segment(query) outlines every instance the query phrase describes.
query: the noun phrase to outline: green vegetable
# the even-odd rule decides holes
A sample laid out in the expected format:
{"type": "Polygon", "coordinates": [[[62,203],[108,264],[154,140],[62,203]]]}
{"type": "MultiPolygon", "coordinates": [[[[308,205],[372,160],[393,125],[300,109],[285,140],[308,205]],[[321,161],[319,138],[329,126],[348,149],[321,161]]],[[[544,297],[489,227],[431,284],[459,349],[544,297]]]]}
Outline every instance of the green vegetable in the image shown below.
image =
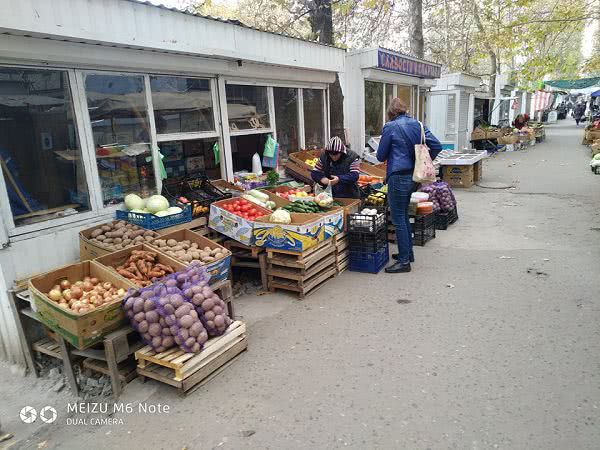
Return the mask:
{"type": "Polygon", "coordinates": [[[271,170],[266,173],[266,179],[269,185],[271,186],[276,184],[279,180],[279,175],[276,171],[272,170],[271,170]]]}
{"type": "Polygon", "coordinates": [[[242,195],[242,198],[260,206],[264,208],[266,208],[266,204],[257,198],[249,194],[253,191],[249,191],[249,193],[242,195]]]}
{"type": "Polygon", "coordinates": [[[248,190],[248,194],[254,197],[264,203],[265,202],[269,201],[269,196],[266,194],[257,190],[254,189],[249,191],[248,190]]]}

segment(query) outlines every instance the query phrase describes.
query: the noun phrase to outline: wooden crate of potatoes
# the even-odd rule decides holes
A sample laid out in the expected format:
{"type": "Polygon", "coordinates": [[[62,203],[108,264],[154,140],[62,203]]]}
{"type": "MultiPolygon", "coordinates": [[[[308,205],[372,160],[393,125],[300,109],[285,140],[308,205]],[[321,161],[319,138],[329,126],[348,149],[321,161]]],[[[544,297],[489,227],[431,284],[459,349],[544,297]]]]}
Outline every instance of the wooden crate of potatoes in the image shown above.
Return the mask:
{"type": "Polygon", "coordinates": [[[313,292],[320,287],[329,279],[337,275],[336,262],[336,247],[334,238],[331,238],[314,247],[300,253],[268,249],[267,264],[268,262],[267,274],[269,289],[272,293],[278,289],[296,292],[300,299],[313,292]]]}
{"type": "Polygon", "coordinates": [[[235,321],[229,327],[224,335],[209,339],[200,353],[186,353],[176,347],[157,354],[150,346],[146,346],[135,353],[135,357],[138,363],[137,368],[138,375],[144,378],[151,378],[166,384],[176,387],[181,395],[186,395],[216,375],[233,361],[233,359],[247,348],[246,326],[243,322],[235,321]]]}

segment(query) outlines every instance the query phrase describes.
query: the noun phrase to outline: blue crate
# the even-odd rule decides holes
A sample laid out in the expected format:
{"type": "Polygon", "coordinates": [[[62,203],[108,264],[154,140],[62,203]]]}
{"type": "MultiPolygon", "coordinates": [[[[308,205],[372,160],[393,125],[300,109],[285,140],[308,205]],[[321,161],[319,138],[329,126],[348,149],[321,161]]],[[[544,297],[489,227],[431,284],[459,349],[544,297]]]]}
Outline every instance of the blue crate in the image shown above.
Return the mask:
{"type": "Polygon", "coordinates": [[[348,271],[353,271],[371,273],[377,273],[389,262],[389,247],[387,246],[383,249],[382,249],[376,253],[367,253],[350,251],[348,267],[348,271]]]}
{"type": "Polygon", "coordinates": [[[116,220],[123,220],[149,230],[155,230],[173,226],[192,221],[192,211],[190,205],[184,207],[181,213],[163,217],[159,217],[149,213],[136,213],[128,211],[118,210],[116,212],[116,220]]]}

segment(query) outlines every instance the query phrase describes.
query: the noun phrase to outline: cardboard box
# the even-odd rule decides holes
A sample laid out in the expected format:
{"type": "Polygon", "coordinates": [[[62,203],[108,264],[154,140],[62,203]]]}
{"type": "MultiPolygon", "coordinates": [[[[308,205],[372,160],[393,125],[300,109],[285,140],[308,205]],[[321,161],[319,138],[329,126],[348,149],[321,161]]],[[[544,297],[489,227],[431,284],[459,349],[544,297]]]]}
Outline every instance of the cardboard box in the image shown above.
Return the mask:
{"type": "Polygon", "coordinates": [[[290,159],[285,164],[286,171],[289,175],[295,179],[308,184],[312,186],[314,182],[311,177],[311,173],[312,169],[307,168],[308,166],[304,164],[305,167],[298,165],[294,161],[290,159]]]}
{"type": "MultiPolygon", "coordinates": [[[[157,261],[162,264],[170,266],[177,272],[185,268],[185,264],[159,251],[159,249],[152,247],[148,244],[141,244],[132,247],[108,254],[95,259],[96,262],[106,268],[120,277],[116,271],[116,267],[123,265],[134,250],[141,250],[154,252],[158,254],[157,261]]],[[[140,288],[135,283],[124,277],[121,277],[126,281],[133,287],[140,288]]]]}
{"type": "Polygon", "coordinates": [[[254,231],[255,241],[257,246],[262,247],[295,252],[302,252],[317,245],[319,243],[325,240],[324,234],[323,217],[317,214],[307,214],[291,213],[292,222],[289,224],[278,224],[270,222],[270,216],[260,218],[255,222],[254,231]]]}
{"type": "Polygon", "coordinates": [[[448,165],[446,166],[442,166],[442,179],[447,182],[450,186],[455,187],[468,188],[474,185],[475,181],[474,176],[474,165],[448,165]]]}
{"type": "Polygon", "coordinates": [[[324,238],[328,239],[339,233],[344,232],[344,219],[345,215],[343,207],[335,207],[328,211],[320,214],[323,218],[323,226],[324,238]]]}
{"type": "MultiPolygon", "coordinates": [[[[211,204],[210,208],[209,227],[220,233],[232,238],[246,245],[250,246],[254,245],[254,233],[253,235],[254,222],[249,221],[222,208],[222,206],[236,200],[232,199],[225,199],[211,204]]],[[[270,210],[255,205],[254,207],[259,211],[263,212],[265,216],[271,214],[270,210]]]]}
{"type": "Polygon", "coordinates": [[[269,200],[274,202],[276,204],[276,208],[280,208],[290,203],[290,201],[285,199],[285,198],[279,196],[274,193],[264,189],[259,189],[259,191],[269,196],[269,200]]]}
{"type": "Polygon", "coordinates": [[[476,127],[471,134],[471,141],[481,140],[485,140],[486,138],[486,131],[479,127],[476,127]]]}
{"type": "Polygon", "coordinates": [[[387,171],[387,164],[385,163],[377,165],[369,164],[371,163],[361,162],[359,165],[359,170],[364,173],[368,175],[380,177],[385,179],[387,171]]]}
{"type": "MultiPolygon", "coordinates": [[[[212,249],[218,248],[227,256],[211,263],[203,264],[206,268],[211,277],[209,282],[213,283],[217,281],[223,280],[228,278],[231,264],[231,252],[224,247],[209,239],[190,230],[180,230],[169,234],[161,236],[160,239],[168,240],[173,239],[179,242],[186,240],[197,243],[201,249],[208,247],[212,249]]],[[[177,258],[173,257],[173,259],[184,266],[184,267],[190,264],[177,258]]],[[[160,248],[154,246],[152,240],[149,245],[154,251],[162,252],[160,248]]]]}
{"type": "Polygon", "coordinates": [[[585,135],[585,139],[588,141],[594,141],[600,139],[600,129],[593,129],[589,130],[586,130],[585,135]]]}
{"type": "Polygon", "coordinates": [[[288,155],[289,161],[291,161],[300,167],[310,172],[314,168],[304,162],[310,159],[319,158],[321,154],[321,150],[305,150],[303,151],[293,152],[288,155]]]}
{"type": "Polygon", "coordinates": [[[592,157],[593,156],[594,156],[599,153],[600,153],[600,140],[596,140],[591,146],[592,157]]]}
{"type": "Polygon", "coordinates": [[[483,162],[484,161],[480,160],[473,165],[474,170],[473,175],[474,183],[476,183],[482,180],[482,170],[483,162]]]}
{"type": "Polygon", "coordinates": [[[80,263],[66,266],[33,278],[29,282],[29,289],[40,320],[51,329],[66,339],[70,344],[79,349],[85,349],[102,340],[103,336],[119,327],[125,322],[120,300],[100,307],[90,312],[81,315],[60,307],[46,296],[53,286],[66,279],[72,282],[82,279],[86,276],[95,277],[104,282],[110,282],[117,288],[130,289],[132,285],[114,272],[94,261],[85,261],[80,263]]]}
{"type": "MultiPolygon", "coordinates": [[[[80,253],[80,260],[83,261],[95,259],[113,252],[115,251],[106,248],[90,241],[91,235],[93,231],[106,224],[100,224],[88,229],[80,231],[79,235],[80,253]]],[[[153,231],[157,238],[159,235],[156,231],[150,230],[145,231],[153,231]]],[[[114,223],[118,221],[113,221],[108,223],[114,223]]]]}

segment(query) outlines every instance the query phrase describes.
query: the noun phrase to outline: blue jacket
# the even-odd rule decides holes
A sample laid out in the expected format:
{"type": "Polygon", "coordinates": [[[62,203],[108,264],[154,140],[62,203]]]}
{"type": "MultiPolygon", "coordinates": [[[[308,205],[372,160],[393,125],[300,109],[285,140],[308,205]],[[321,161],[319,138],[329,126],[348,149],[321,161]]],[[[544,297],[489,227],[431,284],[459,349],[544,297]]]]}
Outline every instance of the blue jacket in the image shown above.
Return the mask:
{"type": "MultiPolygon", "coordinates": [[[[387,161],[387,178],[394,172],[401,171],[413,170],[415,162],[415,145],[421,143],[421,129],[418,121],[407,115],[400,115],[395,119],[385,124],[383,130],[377,153],[377,159],[382,162],[387,161]],[[404,135],[400,130],[401,126],[410,142],[406,141],[404,135]]],[[[441,142],[424,126],[426,144],[430,150],[430,155],[433,160],[439,154],[442,149],[441,142]]]]}

